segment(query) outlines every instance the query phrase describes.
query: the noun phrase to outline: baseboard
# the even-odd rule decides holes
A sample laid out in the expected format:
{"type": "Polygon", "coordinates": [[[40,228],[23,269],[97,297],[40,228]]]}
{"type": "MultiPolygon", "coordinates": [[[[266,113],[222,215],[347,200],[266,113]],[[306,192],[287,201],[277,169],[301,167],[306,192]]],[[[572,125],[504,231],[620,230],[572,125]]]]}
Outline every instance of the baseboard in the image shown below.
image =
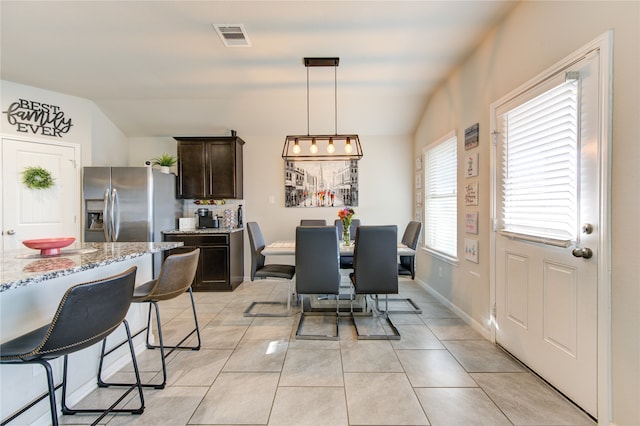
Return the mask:
{"type": "Polygon", "coordinates": [[[490,329],[489,330],[448,299],[440,294],[440,293],[428,284],[416,277],[415,282],[421,287],[446,307],[452,311],[462,319],[466,323],[486,339],[493,342],[490,329]]]}

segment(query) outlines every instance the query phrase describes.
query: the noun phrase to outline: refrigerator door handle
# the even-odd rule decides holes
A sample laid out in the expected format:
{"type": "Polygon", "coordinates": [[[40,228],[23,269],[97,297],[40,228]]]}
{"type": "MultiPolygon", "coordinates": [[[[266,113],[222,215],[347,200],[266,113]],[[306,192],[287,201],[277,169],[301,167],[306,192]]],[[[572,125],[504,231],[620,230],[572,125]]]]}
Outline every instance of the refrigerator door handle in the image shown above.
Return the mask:
{"type": "Polygon", "coordinates": [[[103,215],[103,230],[106,243],[107,242],[111,241],[110,233],[111,235],[110,226],[109,203],[109,196],[110,192],[108,187],[104,192],[103,215]]]}
{"type": "Polygon", "coordinates": [[[119,226],[120,222],[118,197],[116,188],[113,188],[112,192],[111,203],[111,226],[112,230],[111,241],[116,242],[118,238],[119,232],[119,226]]]}

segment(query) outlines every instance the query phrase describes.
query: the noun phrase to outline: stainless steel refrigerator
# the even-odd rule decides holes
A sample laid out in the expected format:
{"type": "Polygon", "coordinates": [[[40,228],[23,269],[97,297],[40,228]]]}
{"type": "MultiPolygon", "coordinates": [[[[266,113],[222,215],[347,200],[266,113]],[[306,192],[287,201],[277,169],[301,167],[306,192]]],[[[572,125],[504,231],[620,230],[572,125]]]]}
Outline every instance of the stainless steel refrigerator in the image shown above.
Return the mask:
{"type": "MultiPolygon", "coordinates": [[[[83,179],[84,237],[85,242],[162,242],[162,230],[176,229],[176,223],[182,212],[182,201],[175,197],[176,186],[175,175],[162,173],[149,167],[84,167],[83,179]]],[[[154,269],[154,276],[158,274],[162,256],[155,256],[154,269]]]]}

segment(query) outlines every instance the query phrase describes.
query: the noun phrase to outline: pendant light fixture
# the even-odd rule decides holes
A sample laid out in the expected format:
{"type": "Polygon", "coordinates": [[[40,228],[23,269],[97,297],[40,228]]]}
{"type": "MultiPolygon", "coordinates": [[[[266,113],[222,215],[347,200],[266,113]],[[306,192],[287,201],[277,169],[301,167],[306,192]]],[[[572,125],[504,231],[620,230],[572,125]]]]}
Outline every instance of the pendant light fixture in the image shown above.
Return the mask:
{"type": "Polygon", "coordinates": [[[283,160],[302,161],[338,161],[359,160],[363,155],[358,134],[337,134],[337,68],[339,64],[339,58],[335,57],[328,58],[304,58],[304,64],[307,69],[307,135],[287,135],[285,141],[282,156],[283,160]],[[334,135],[309,135],[309,67],[330,67],[334,67],[334,135]]]}

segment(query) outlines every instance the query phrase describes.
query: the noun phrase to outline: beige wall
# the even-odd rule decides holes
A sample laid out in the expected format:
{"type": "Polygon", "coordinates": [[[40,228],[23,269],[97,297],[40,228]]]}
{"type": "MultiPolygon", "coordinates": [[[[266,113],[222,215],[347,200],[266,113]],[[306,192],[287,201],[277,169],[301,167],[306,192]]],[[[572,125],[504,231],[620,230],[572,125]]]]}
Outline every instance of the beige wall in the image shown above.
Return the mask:
{"type": "MultiPolygon", "coordinates": [[[[465,153],[462,143],[464,129],[477,121],[480,126],[480,174],[479,179],[480,211],[480,263],[476,265],[462,260],[456,265],[445,263],[423,252],[418,257],[418,279],[430,286],[469,316],[469,320],[489,331],[490,253],[490,171],[489,108],[490,104],[610,29],[614,29],[613,100],[613,132],[611,182],[611,231],[612,251],[611,255],[612,375],[612,417],[615,425],[640,425],[640,336],[639,332],[640,272],[639,261],[640,173],[637,165],[640,161],[639,100],[640,2],[537,1],[521,3],[450,77],[429,101],[415,135],[415,154],[419,154],[425,145],[451,130],[456,129],[460,143],[459,157],[465,153]]],[[[459,249],[464,237],[463,222],[459,220],[459,249]]],[[[465,179],[459,171],[460,192],[465,179]]],[[[459,212],[465,212],[465,206],[459,201],[459,212]]]]}

